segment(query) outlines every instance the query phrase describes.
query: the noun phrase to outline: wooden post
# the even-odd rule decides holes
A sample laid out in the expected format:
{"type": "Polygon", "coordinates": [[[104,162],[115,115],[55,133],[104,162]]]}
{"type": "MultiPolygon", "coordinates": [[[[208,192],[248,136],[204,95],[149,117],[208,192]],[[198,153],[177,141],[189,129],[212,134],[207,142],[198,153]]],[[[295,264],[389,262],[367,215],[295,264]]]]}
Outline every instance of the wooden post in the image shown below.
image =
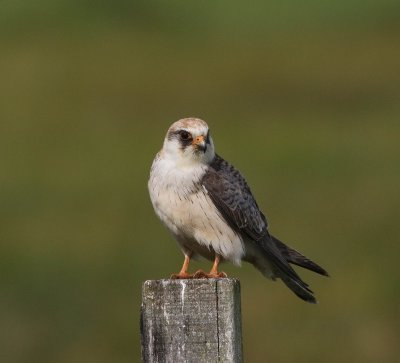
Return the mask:
{"type": "Polygon", "coordinates": [[[243,362],[242,351],[241,320],[240,285],[238,279],[223,278],[218,279],[162,280],[150,280],[143,283],[142,290],[141,329],[142,361],[146,363],[154,363],[169,362],[174,363],[189,362],[230,362],[239,363],[243,362]]]}

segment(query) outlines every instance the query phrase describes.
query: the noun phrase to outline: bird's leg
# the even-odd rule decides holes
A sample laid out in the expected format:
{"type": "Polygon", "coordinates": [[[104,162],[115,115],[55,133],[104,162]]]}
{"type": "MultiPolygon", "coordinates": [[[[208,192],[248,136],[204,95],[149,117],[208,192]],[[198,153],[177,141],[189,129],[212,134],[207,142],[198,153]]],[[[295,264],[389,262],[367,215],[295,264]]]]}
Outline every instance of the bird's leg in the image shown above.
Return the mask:
{"type": "Polygon", "coordinates": [[[189,266],[190,260],[190,256],[185,254],[184,261],[181,269],[179,273],[177,274],[172,274],[170,278],[173,279],[188,279],[193,278],[193,275],[188,274],[187,271],[189,266]]]}
{"type": "Polygon", "coordinates": [[[209,273],[207,274],[200,270],[196,272],[193,276],[195,278],[226,278],[227,276],[225,272],[218,272],[218,266],[221,260],[221,259],[220,255],[216,254],[215,257],[214,263],[209,273]]]}
{"type": "Polygon", "coordinates": [[[223,278],[227,277],[226,273],[224,272],[218,272],[218,267],[221,260],[221,259],[220,255],[216,254],[215,257],[214,263],[212,267],[212,268],[207,276],[207,277],[212,278],[223,278]]]}

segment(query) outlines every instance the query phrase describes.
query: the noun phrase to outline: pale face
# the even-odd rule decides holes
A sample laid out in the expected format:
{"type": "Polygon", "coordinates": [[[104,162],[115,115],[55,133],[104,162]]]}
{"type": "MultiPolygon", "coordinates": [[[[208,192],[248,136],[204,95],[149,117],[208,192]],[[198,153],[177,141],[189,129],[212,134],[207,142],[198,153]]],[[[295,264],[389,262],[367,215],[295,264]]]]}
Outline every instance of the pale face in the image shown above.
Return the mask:
{"type": "Polygon", "coordinates": [[[183,119],[176,122],[170,127],[165,138],[163,150],[165,156],[173,158],[177,163],[182,165],[207,164],[211,162],[215,155],[214,146],[209,130],[208,125],[203,120],[192,118],[187,119],[183,119]]]}

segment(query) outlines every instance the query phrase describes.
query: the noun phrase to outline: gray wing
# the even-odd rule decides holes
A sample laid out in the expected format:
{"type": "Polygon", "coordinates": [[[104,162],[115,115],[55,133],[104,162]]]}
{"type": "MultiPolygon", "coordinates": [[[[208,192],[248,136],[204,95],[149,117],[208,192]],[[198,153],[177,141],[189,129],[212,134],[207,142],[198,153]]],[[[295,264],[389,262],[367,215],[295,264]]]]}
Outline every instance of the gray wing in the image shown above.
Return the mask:
{"type": "Polygon", "coordinates": [[[252,239],[256,241],[260,241],[269,236],[267,228],[267,220],[260,210],[245,180],[236,169],[222,158],[216,155],[208,171],[202,179],[202,184],[207,191],[214,204],[231,227],[238,232],[245,234],[252,239]]]}
{"type": "Polygon", "coordinates": [[[262,247],[262,250],[279,271],[276,271],[281,278],[289,285],[293,280],[295,284],[300,284],[301,288],[311,292],[306,283],[302,281],[295,271],[294,271],[268,231],[266,218],[260,210],[245,180],[236,169],[222,158],[216,155],[207,172],[202,179],[202,183],[216,207],[231,227],[242,235],[246,235],[262,247]]]}

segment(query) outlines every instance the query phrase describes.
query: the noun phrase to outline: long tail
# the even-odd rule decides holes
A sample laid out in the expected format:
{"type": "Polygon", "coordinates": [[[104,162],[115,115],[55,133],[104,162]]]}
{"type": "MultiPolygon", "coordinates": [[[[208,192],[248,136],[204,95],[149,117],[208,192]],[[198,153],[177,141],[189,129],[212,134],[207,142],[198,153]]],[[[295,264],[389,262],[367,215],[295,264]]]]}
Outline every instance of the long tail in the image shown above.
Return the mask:
{"type": "Polygon", "coordinates": [[[300,298],[305,301],[311,303],[319,303],[316,299],[313,294],[313,291],[309,289],[308,285],[303,281],[300,278],[298,282],[296,279],[291,278],[285,274],[279,274],[279,276],[286,286],[300,298]]]}
{"type": "MultiPolygon", "coordinates": [[[[323,275],[328,276],[328,273],[321,267],[303,255],[287,246],[276,238],[268,234],[263,240],[259,241],[264,256],[271,266],[274,275],[282,280],[289,289],[302,299],[311,303],[317,303],[312,291],[309,287],[307,283],[303,281],[289,263],[295,264],[323,275]]],[[[266,275],[266,265],[259,260],[254,264],[262,273],[266,275]]]]}
{"type": "Polygon", "coordinates": [[[325,276],[329,276],[328,272],[320,266],[308,258],[297,251],[286,245],[275,237],[271,235],[271,237],[279,249],[282,254],[288,262],[304,268],[325,276]]]}

